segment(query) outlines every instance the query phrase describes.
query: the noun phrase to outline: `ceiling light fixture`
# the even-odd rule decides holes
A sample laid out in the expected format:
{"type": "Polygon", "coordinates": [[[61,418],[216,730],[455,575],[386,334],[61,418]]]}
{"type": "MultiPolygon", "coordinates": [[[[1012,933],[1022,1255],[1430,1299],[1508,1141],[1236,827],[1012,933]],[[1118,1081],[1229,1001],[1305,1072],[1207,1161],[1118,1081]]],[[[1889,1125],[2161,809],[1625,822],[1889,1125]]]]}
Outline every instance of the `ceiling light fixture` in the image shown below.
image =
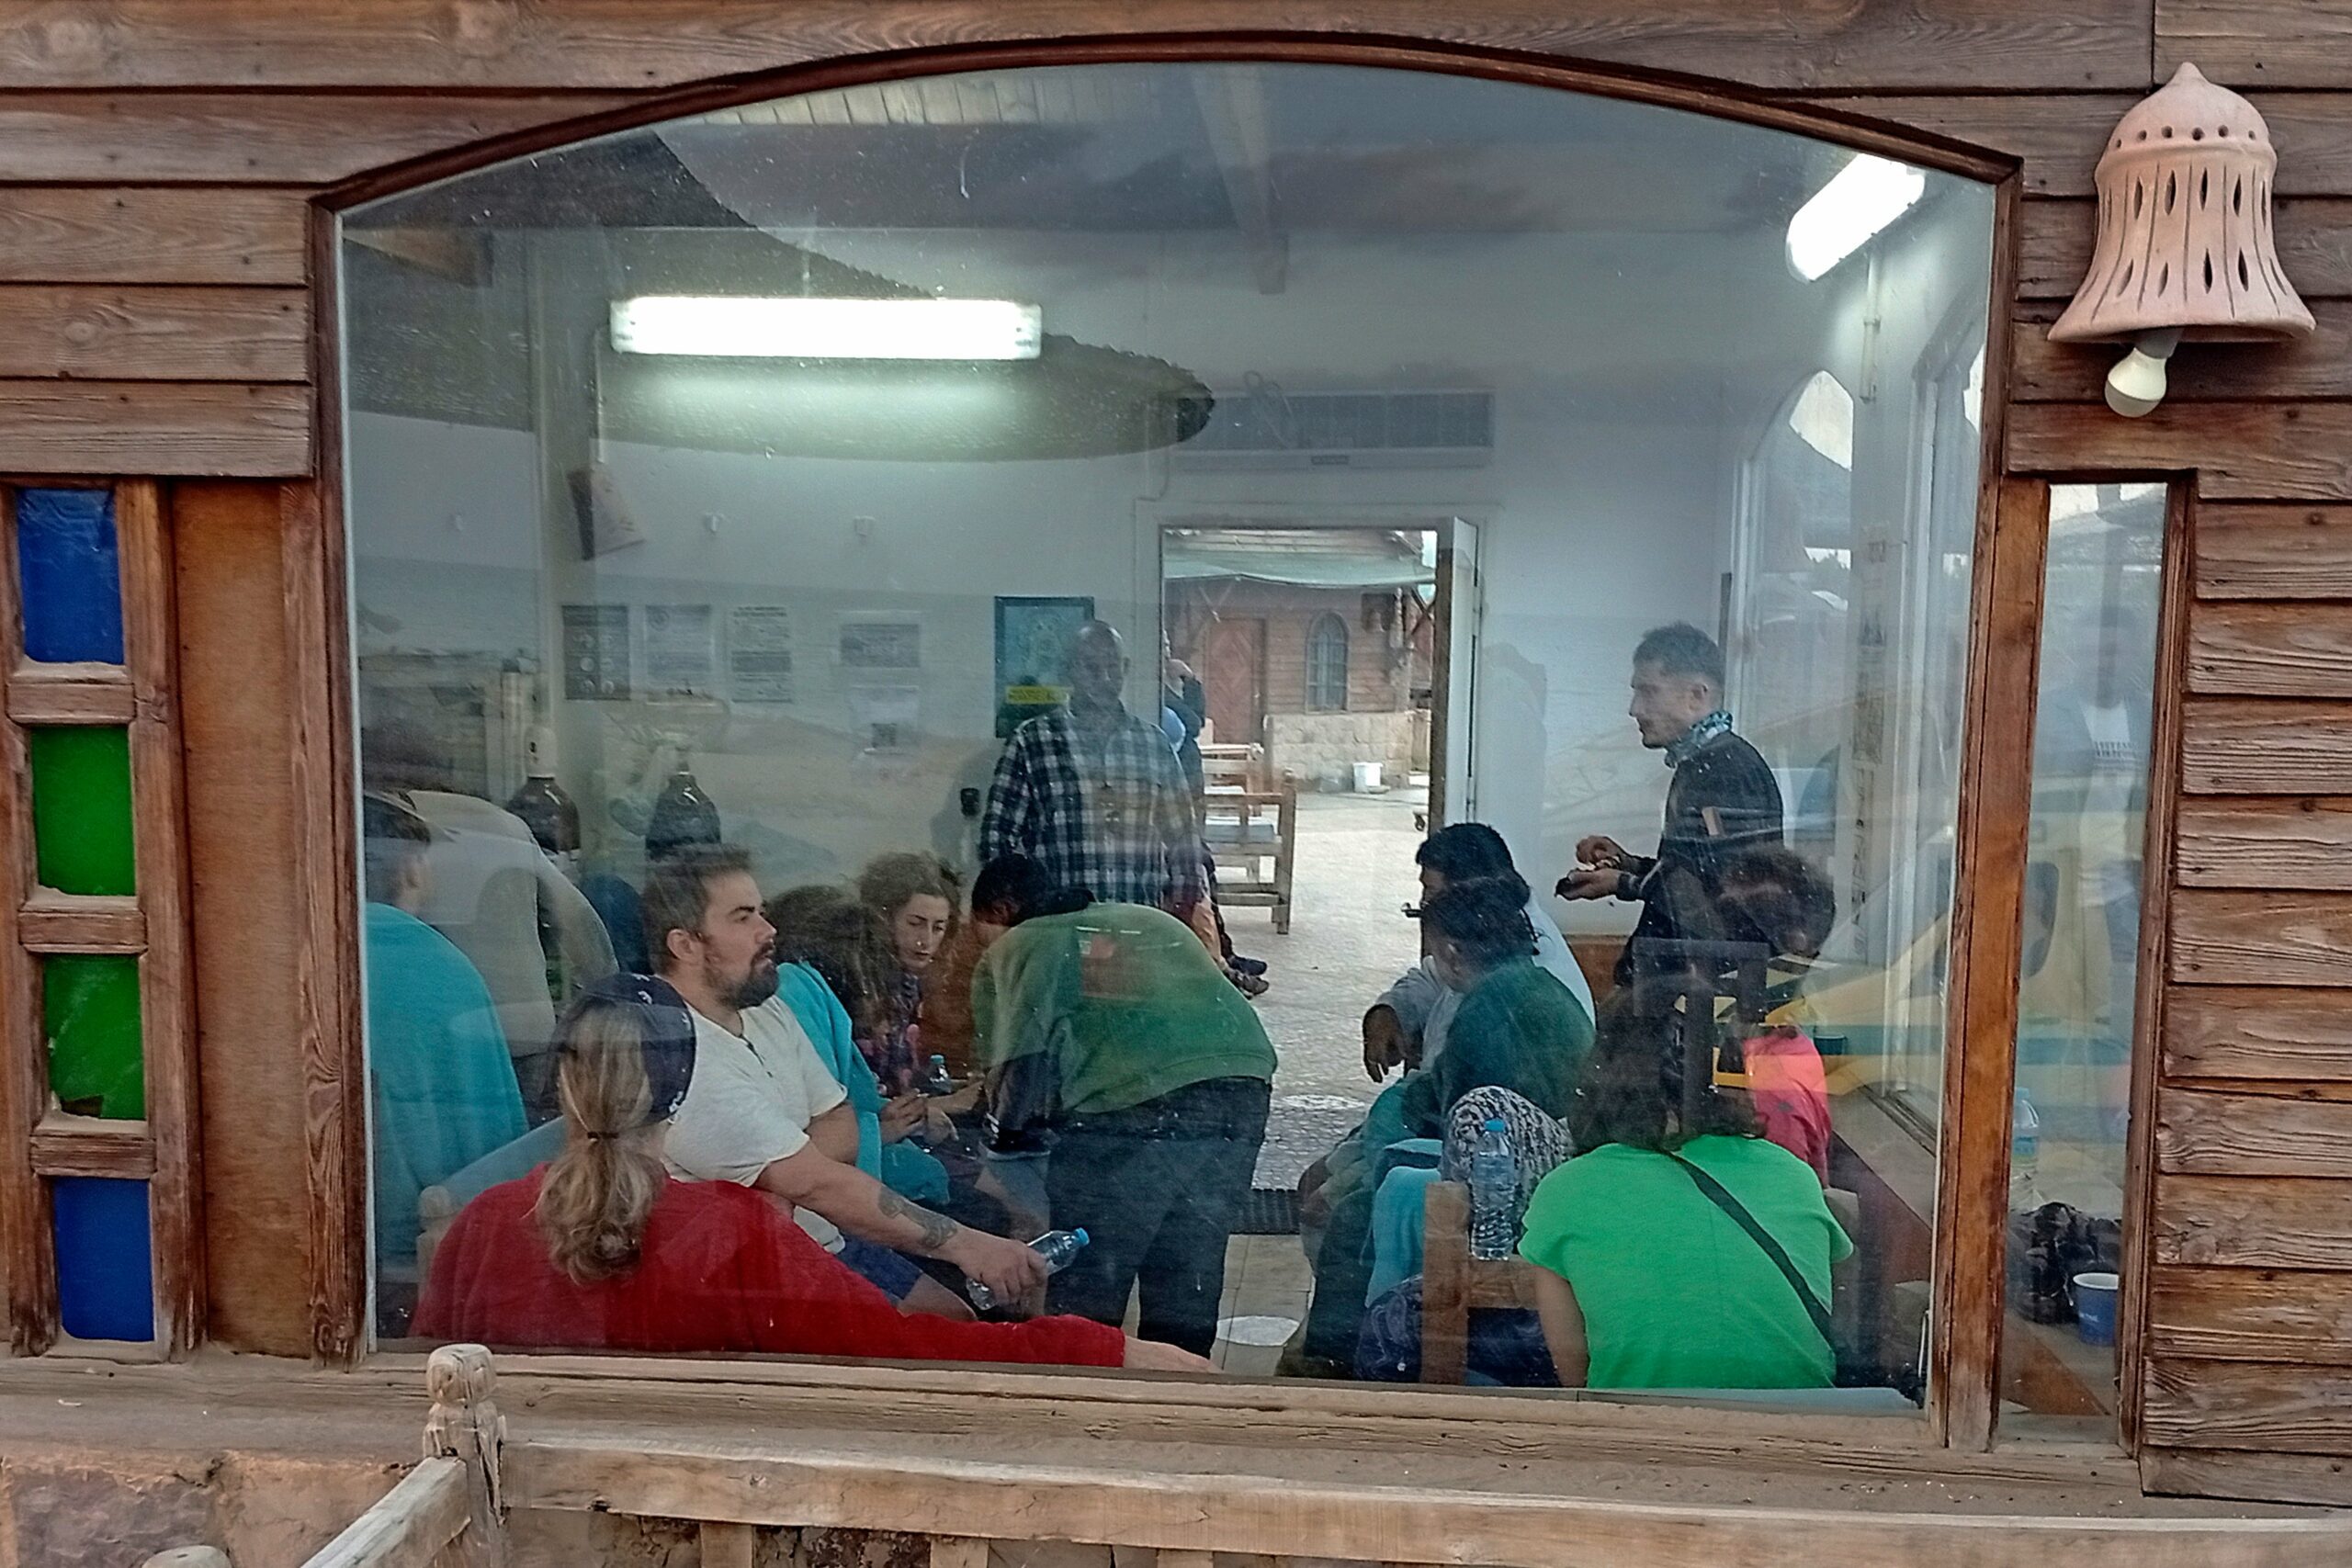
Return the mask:
{"type": "Polygon", "coordinates": [[[1792,268],[1807,282],[1820,278],[1907,211],[1926,192],[1926,175],[1922,170],[1871,154],[1857,154],[1793,215],[1787,229],[1787,254],[1792,268]]]}
{"type": "Polygon", "coordinates": [[[736,296],[643,296],[615,301],[610,313],[611,345],[620,352],[646,355],[880,360],[986,361],[1035,359],[1041,351],[1041,308],[1006,300],[948,299],[855,299],[736,296]]]}

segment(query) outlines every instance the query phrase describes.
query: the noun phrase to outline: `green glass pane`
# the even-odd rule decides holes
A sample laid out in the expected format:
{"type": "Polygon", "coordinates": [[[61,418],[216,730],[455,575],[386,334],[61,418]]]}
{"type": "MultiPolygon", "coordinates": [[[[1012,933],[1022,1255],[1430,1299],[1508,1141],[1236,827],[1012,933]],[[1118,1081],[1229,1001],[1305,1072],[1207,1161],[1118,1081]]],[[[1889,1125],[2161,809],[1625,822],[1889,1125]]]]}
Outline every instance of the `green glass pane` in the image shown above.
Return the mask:
{"type": "Polygon", "coordinates": [[[68,894],[126,895],[135,892],[131,797],[127,730],[119,728],[37,728],[30,732],[30,760],[39,880],[42,886],[68,894]]]}
{"type": "Polygon", "coordinates": [[[136,959],[111,955],[51,955],[42,960],[43,1010],[50,1048],[50,1082],[62,1108],[71,1113],[117,1119],[141,1119],[144,1114],[139,978],[136,959]]]}

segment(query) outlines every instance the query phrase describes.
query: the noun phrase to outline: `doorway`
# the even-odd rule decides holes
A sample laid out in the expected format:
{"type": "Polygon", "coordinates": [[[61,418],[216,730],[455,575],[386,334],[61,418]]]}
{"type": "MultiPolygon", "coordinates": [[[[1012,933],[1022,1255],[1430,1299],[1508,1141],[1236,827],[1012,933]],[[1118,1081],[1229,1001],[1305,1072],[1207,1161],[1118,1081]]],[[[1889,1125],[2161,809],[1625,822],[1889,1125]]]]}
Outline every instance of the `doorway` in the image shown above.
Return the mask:
{"type": "Polygon", "coordinates": [[[1270,988],[1257,1004],[1280,1056],[1273,1116],[1257,1178],[1261,1189],[1285,1189],[1358,1120],[1376,1091],[1361,1065],[1360,1018],[1374,998],[1419,958],[1419,929],[1400,911],[1419,895],[1414,852],[1431,822],[1431,771],[1450,751],[1463,781],[1467,779],[1469,686],[1475,668],[1474,531],[1444,515],[1370,525],[1357,519],[1266,522],[1210,516],[1163,526],[1160,540],[1162,614],[1171,655],[1197,678],[1209,723],[1204,732],[1206,833],[1219,863],[1220,893],[1258,886],[1270,858],[1287,856],[1285,920],[1248,906],[1247,894],[1224,899],[1236,951],[1268,962],[1270,988]],[[1237,802],[1284,801],[1246,811],[1237,802]]]}

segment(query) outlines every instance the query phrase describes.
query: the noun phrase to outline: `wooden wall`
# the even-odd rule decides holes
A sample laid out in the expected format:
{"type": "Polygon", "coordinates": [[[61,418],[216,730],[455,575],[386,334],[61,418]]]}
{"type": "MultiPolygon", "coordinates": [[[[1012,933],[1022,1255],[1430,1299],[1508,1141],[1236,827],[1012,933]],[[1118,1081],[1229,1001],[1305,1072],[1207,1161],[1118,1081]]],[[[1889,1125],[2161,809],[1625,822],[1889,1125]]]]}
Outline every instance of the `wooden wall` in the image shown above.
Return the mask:
{"type": "Polygon", "coordinates": [[[2186,617],[2177,871],[2155,1121],[2143,1463],[2157,1487],[2352,1502],[2352,0],[48,0],[0,8],[0,471],[273,481],[177,494],[189,755],[214,1334],[245,1349],[336,1354],[351,1288],[295,1256],[289,1217],[336,1212],[348,1148],[324,1150],[331,1190],[311,1190],[292,1128],[310,1126],[314,1166],[352,1085],[299,1086],[301,1063],[333,1062],[353,1015],[346,987],[317,967],[338,917],[310,901],[342,875],[321,822],[334,797],[332,650],[265,601],[334,604],[315,487],[332,440],[318,381],[323,319],[310,204],[339,184],[468,145],[608,113],[685,85],[879,51],[1119,31],[1334,30],[1462,42],[1704,77],[2014,155],[2024,172],[2007,465],[2019,473],[2194,471],[2194,594],[2186,617]],[[2123,423],[2097,405],[2107,355],[2053,349],[2041,336],[2088,257],[2093,164],[2116,117],[2185,59],[2256,98],[2278,143],[2284,263],[2320,316],[2320,334],[2295,349],[2190,349],[2176,363],[2174,399],[2151,420],[2123,423]]]}

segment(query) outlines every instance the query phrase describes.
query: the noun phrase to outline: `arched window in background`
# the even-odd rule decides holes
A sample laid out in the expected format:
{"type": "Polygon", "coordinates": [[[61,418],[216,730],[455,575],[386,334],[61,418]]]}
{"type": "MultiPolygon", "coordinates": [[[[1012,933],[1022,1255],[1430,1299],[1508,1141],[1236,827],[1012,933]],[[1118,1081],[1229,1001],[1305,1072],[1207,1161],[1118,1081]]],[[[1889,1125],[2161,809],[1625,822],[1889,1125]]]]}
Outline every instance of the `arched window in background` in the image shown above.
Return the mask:
{"type": "Polygon", "coordinates": [[[1306,639],[1306,705],[1311,712],[1343,712],[1347,706],[1348,684],[1349,630],[1342,617],[1327,611],[1311,622],[1306,639]]]}

